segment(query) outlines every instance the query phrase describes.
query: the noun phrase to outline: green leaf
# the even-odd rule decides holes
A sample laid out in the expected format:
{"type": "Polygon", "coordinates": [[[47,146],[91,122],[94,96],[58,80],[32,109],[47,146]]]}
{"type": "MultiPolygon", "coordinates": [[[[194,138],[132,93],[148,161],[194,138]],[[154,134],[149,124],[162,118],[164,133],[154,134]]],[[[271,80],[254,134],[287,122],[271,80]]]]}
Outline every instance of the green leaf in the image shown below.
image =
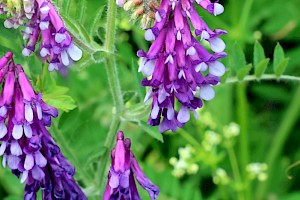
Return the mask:
{"type": "Polygon", "coordinates": [[[228,55],[229,54],[231,55],[229,59],[229,65],[236,73],[237,74],[240,69],[244,66],[246,66],[246,62],[245,55],[241,46],[237,43],[233,44],[228,51],[228,55]]]}
{"type": "Polygon", "coordinates": [[[66,95],[62,95],[54,97],[50,97],[46,95],[44,95],[43,98],[47,104],[51,105],[51,106],[55,107],[60,110],[67,112],[76,108],[75,100],[71,97],[66,95]]]}
{"type": "Polygon", "coordinates": [[[275,68],[285,57],[284,51],[280,44],[278,42],[274,50],[274,54],[273,63],[274,71],[275,73],[275,68]]]}
{"type": "Polygon", "coordinates": [[[141,128],[151,136],[156,139],[160,141],[161,142],[163,142],[163,138],[162,133],[160,133],[157,129],[157,128],[152,127],[147,124],[143,121],[139,121],[138,124],[141,128]]]}
{"type": "Polygon", "coordinates": [[[265,59],[259,62],[255,67],[255,76],[259,79],[261,78],[265,71],[267,67],[270,60],[269,58],[265,58],[265,59]]]}
{"type": "Polygon", "coordinates": [[[257,66],[264,58],[265,60],[265,55],[264,50],[261,44],[260,44],[257,40],[254,46],[253,62],[254,66],[257,66]]]}
{"type": "Polygon", "coordinates": [[[288,64],[289,60],[289,58],[287,58],[283,59],[280,63],[279,61],[279,64],[274,67],[274,71],[275,75],[279,78],[284,72],[288,64]]]}
{"type": "Polygon", "coordinates": [[[58,127],[62,132],[69,132],[73,127],[73,129],[80,125],[79,120],[79,112],[78,108],[75,109],[69,112],[64,112],[61,116],[59,120],[58,127]]]}
{"type": "Polygon", "coordinates": [[[252,64],[248,64],[248,65],[240,69],[237,74],[237,77],[239,81],[242,81],[245,77],[246,76],[248,75],[252,68],[253,67],[252,64]]]}

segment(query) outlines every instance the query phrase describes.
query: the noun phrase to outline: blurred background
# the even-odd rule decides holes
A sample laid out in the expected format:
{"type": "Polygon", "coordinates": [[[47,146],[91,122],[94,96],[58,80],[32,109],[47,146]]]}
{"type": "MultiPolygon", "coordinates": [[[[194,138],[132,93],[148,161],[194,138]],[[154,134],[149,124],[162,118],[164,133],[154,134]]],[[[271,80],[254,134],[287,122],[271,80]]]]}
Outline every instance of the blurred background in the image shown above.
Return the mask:
{"type": "MultiPolygon", "coordinates": [[[[120,127],[132,141],[132,149],[148,177],[161,188],[160,200],[243,199],[296,200],[300,199],[300,136],[300,87],[299,83],[300,71],[300,0],[295,0],[220,0],[226,11],[215,18],[202,9],[197,9],[211,29],[220,28],[228,31],[228,34],[222,37],[227,45],[226,51],[229,56],[221,61],[227,66],[227,72],[220,84],[215,87],[216,93],[214,100],[204,103],[204,107],[198,110],[199,120],[193,119],[175,133],[167,132],[162,135],[158,132],[157,127],[148,127],[146,123],[152,102],[142,103],[146,90],[139,85],[144,75],[137,73],[138,65],[137,50],[149,48],[150,43],[144,40],[140,19],[133,20],[135,10],[127,12],[118,7],[117,18],[116,51],[117,64],[126,108],[120,127]],[[257,69],[264,69],[258,79],[257,69]]],[[[63,76],[56,72],[49,73],[46,66],[41,63],[36,56],[24,57],[21,54],[24,42],[20,30],[5,29],[3,25],[5,17],[0,18],[0,51],[1,57],[8,50],[14,51],[16,63],[23,64],[37,91],[41,91],[46,102],[59,108],[60,113],[50,130],[64,154],[76,167],[76,177],[90,199],[99,199],[100,188],[95,188],[95,176],[99,159],[104,152],[104,142],[112,117],[113,105],[103,61],[103,54],[98,47],[104,44],[107,2],[90,0],[82,1],[76,0],[56,1],[57,6],[75,40],[84,51],[83,59],[71,67],[67,75],[63,76]]],[[[7,168],[0,167],[0,200],[15,200],[22,199],[23,187],[7,168]]],[[[141,189],[142,199],[149,199],[147,193],[141,189]]]]}

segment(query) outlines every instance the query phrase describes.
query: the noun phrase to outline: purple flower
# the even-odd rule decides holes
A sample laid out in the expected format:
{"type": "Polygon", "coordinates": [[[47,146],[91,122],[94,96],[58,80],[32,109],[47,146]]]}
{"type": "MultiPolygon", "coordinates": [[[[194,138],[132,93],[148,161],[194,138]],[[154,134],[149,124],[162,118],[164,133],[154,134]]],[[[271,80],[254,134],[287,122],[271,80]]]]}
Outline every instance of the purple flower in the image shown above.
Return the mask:
{"type": "Polygon", "coordinates": [[[139,50],[137,54],[141,59],[139,68],[139,72],[143,72],[148,78],[143,79],[141,85],[150,87],[144,101],[152,98],[152,108],[148,123],[152,126],[159,125],[159,131],[163,132],[167,130],[176,131],[178,127],[182,127],[190,118],[190,111],[192,111],[197,119],[196,109],[201,108],[203,104],[201,100],[211,100],[216,95],[212,86],[218,84],[220,80],[219,77],[223,75],[226,71],[225,67],[218,59],[225,57],[226,53],[223,52],[225,48],[225,43],[218,37],[227,32],[219,29],[211,30],[198,14],[194,6],[195,2],[210,13],[216,15],[221,14],[224,10],[223,6],[218,3],[212,3],[208,0],[161,0],[160,9],[156,11],[154,25],[145,31],[145,39],[153,42],[148,51],[139,50]],[[199,36],[201,41],[206,41],[210,46],[212,53],[205,49],[199,41],[194,36],[199,36]],[[175,107],[177,101],[180,105],[178,111],[175,107]],[[194,29],[194,34],[192,33],[190,23],[194,29]]]}
{"type": "Polygon", "coordinates": [[[43,200],[69,199],[78,200],[83,200],[87,199],[76,182],[73,177],[75,172],[74,168],[61,153],[59,148],[52,138],[46,127],[51,125],[51,117],[57,117],[58,113],[57,109],[48,105],[43,101],[40,93],[36,94],[26,76],[21,65],[15,65],[12,57],[13,53],[9,52],[0,59],[0,80],[3,84],[2,93],[0,97],[0,139],[1,143],[0,150],[0,155],[4,157],[2,163],[4,167],[8,166],[17,177],[20,177],[21,182],[26,184],[24,198],[26,200],[32,200],[36,199],[36,194],[39,189],[42,189],[43,200]]]}
{"type": "Polygon", "coordinates": [[[135,178],[141,186],[148,192],[152,200],[157,199],[159,192],[159,188],[155,185],[147,178],[142,170],[139,165],[135,157],[130,149],[131,143],[129,138],[124,139],[124,135],[122,131],[117,132],[116,140],[117,138],[116,146],[111,153],[111,157],[112,163],[109,172],[108,176],[108,180],[103,198],[103,200],[118,200],[122,199],[129,200],[141,200],[136,185],[135,178]]]}
{"type": "Polygon", "coordinates": [[[49,63],[49,70],[51,71],[60,69],[70,65],[74,61],[78,61],[82,56],[82,51],[73,43],[72,39],[56,9],[50,1],[46,0],[24,0],[18,3],[20,8],[15,7],[11,8],[7,5],[3,3],[0,4],[0,14],[6,14],[8,17],[4,23],[6,28],[17,28],[21,25],[24,25],[23,36],[25,43],[22,53],[24,56],[28,56],[35,52],[37,44],[39,43],[39,52],[41,58],[45,61],[49,63]]]}

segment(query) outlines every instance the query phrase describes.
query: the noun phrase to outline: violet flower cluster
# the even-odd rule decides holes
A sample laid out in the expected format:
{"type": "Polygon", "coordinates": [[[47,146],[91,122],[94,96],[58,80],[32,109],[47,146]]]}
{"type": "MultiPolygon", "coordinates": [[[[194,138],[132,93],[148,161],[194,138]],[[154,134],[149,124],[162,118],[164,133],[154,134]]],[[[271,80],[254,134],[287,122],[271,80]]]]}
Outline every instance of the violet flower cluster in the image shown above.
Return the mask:
{"type": "Polygon", "coordinates": [[[0,155],[4,157],[2,163],[4,167],[8,166],[17,177],[19,177],[21,182],[26,184],[25,189],[24,200],[35,200],[37,191],[42,188],[42,196],[43,200],[55,200],[62,199],[83,200],[87,199],[76,182],[73,177],[75,172],[74,168],[61,153],[59,148],[46,128],[46,126],[51,126],[51,117],[57,117],[58,113],[57,109],[48,105],[43,101],[40,93],[36,94],[27,78],[21,65],[14,63],[11,52],[7,52],[0,60],[0,81],[2,84],[2,93],[0,97],[0,139],[1,143],[0,150],[0,155]]]}
{"type": "Polygon", "coordinates": [[[182,127],[190,118],[190,111],[193,111],[197,119],[196,109],[201,108],[203,104],[201,100],[211,100],[216,95],[212,86],[220,82],[220,78],[226,71],[225,67],[218,59],[225,57],[226,53],[223,52],[225,48],[225,43],[218,37],[227,32],[219,29],[211,30],[197,12],[194,5],[199,5],[207,11],[215,16],[220,14],[224,11],[224,7],[218,3],[211,3],[210,0],[161,0],[160,8],[155,14],[155,21],[153,26],[145,31],[145,39],[153,42],[148,52],[141,50],[136,54],[142,59],[139,69],[148,77],[142,81],[142,85],[150,87],[144,101],[152,98],[152,110],[148,122],[152,126],[158,125],[161,132],[168,130],[176,131],[178,127],[182,127]],[[199,36],[202,42],[208,42],[213,53],[210,53],[195,37],[199,36]],[[176,109],[177,100],[181,108],[176,109]],[[190,23],[195,31],[191,30],[190,23]]]}
{"type": "Polygon", "coordinates": [[[82,56],[82,51],[73,43],[72,38],[68,32],[62,20],[53,4],[48,0],[29,0],[17,1],[14,3],[10,3],[6,1],[0,0],[0,14],[6,14],[7,18],[3,25],[7,28],[18,28],[21,24],[26,28],[22,31],[24,40],[26,44],[22,52],[23,56],[28,56],[34,52],[35,52],[37,44],[39,43],[39,53],[41,58],[49,63],[48,69],[51,71],[60,69],[70,65],[74,61],[78,61],[82,56]]]}
{"type": "Polygon", "coordinates": [[[149,193],[151,199],[153,200],[157,198],[160,191],[158,187],[151,182],[145,175],[132,152],[130,151],[131,142],[129,138],[124,139],[124,135],[122,131],[117,133],[116,140],[116,147],[112,150],[111,155],[111,159],[112,163],[109,171],[108,180],[103,198],[103,200],[139,200],[141,199],[138,192],[135,181],[135,178],[141,186],[149,193]]]}

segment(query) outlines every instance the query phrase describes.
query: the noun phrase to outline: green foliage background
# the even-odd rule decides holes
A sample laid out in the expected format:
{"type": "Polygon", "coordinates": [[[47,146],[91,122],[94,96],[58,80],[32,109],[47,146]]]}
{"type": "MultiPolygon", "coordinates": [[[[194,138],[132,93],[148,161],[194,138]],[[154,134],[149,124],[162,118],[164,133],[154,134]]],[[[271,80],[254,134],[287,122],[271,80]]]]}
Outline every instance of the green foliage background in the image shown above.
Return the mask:
{"type": "MultiPolygon", "coordinates": [[[[184,128],[176,133],[167,132],[161,136],[156,127],[149,127],[145,124],[150,110],[150,104],[143,104],[144,89],[139,85],[142,75],[137,73],[138,63],[136,52],[140,48],[147,49],[151,43],[145,41],[138,23],[130,20],[130,14],[119,7],[117,13],[116,53],[117,64],[125,105],[125,111],[122,115],[120,127],[132,141],[132,149],[144,170],[151,180],[161,188],[160,200],[236,199],[276,199],[293,200],[300,199],[300,177],[298,165],[286,172],[290,165],[300,160],[300,130],[300,87],[299,83],[300,69],[300,0],[247,0],[243,1],[233,0],[220,1],[225,7],[225,13],[215,18],[199,8],[201,15],[211,28],[221,28],[228,31],[228,35],[223,37],[227,46],[228,57],[222,61],[226,64],[227,72],[221,84],[216,87],[216,97],[201,109],[199,120],[192,119],[184,128]],[[213,130],[222,135],[223,127],[231,122],[235,122],[240,125],[240,134],[233,143],[232,149],[236,158],[237,171],[232,164],[228,149],[218,146],[210,152],[203,152],[202,142],[206,130],[213,130]],[[178,157],[178,148],[186,146],[189,143],[196,151],[193,161],[199,165],[199,171],[195,174],[177,178],[172,175],[173,166],[169,164],[170,157],[178,157]],[[268,179],[264,182],[249,180],[246,167],[249,163],[268,163],[268,179]],[[232,182],[228,185],[217,185],[212,181],[212,176],[217,168],[224,168],[232,182]],[[207,125],[204,113],[209,113],[216,125],[213,129],[207,125]],[[238,170],[240,178],[235,175],[238,170]],[[293,177],[289,180],[287,173],[293,177]]],[[[84,51],[83,59],[71,67],[68,75],[64,77],[56,72],[50,74],[36,56],[24,57],[21,54],[23,42],[20,30],[8,30],[3,27],[4,17],[0,19],[0,55],[9,50],[14,51],[16,63],[24,65],[35,88],[43,93],[43,98],[50,104],[60,109],[60,116],[55,119],[50,131],[65,155],[76,167],[76,178],[90,199],[99,199],[107,177],[99,177],[99,168],[105,168],[106,163],[99,163],[100,158],[108,151],[104,145],[114,110],[107,77],[104,58],[106,54],[104,47],[106,30],[107,1],[102,0],[56,0],[55,2],[75,41],[84,51]]],[[[10,171],[0,167],[0,199],[9,200],[22,199],[23,187],[10,171]]],[[[149,199],[146,193],[141,190],[142,199],[149,199]]]]}

